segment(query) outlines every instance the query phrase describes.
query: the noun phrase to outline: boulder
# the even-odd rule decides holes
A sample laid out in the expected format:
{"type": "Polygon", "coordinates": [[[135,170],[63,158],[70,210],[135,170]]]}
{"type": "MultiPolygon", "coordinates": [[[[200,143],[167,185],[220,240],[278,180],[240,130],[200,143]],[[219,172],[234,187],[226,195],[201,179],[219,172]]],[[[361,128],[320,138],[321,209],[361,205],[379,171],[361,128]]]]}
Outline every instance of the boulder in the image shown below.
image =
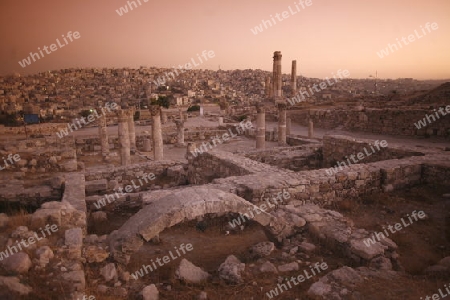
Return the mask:
{"type": "Polygon", "coordinates": [[[325,283],[321,281],[318,281],[311,285],[311,286],[307,292],[307,295],[315,299],[326,299],[325,296],[329,294],[332,290],[332,286],[329,284],[325,283]]]}
{"type": "Polygon", "coordinates": [[[251,247],[250,252],[259,258],[268,256],[274,251],[275,247],[274,243],[270,242],[261,242],[251,247]]]}
{"type": "Polygon", "coordinates": [[[446,257],[440,260],[438,264],[442,266],[444,266],[448,268],[450,271],[450,256],[449,256],[447,257],[446,257]]]}
{"type": "Polygon", "coordinates": [[[259,267],[259,271],[263,273],[278,273],[278,271],[275,265],[268,261],[265,262],[259,267]]]}
{"type": "Polygon", "coordinates": [[[297,262],[294,262],[290,263],[278,266],[278,271],[281,272],[288,272],[297,271],[299,270],[299,266],[297,262]]]}
{"type": "Polygon", "coordinates": [[[110,263],[100,269],[100,273],[107,283],[108,282],[113,280],[117,280],[117,271],[114,263],[110,263]]]}
{"type": "Polygon", "coordinates": [[[190,262],[186,259],[183,258],[181,261],[179,266],[175,273],[177,278],[185,282],[190,283],[199,283],[203,281],[207,280],[210,275],[199,267],[196,266],[190,262]]]}
{"type": "Polygon", "coordinates": [[[30,258],[27,253],[22,252],[18,252],[20,253],[14,253],[7,258],[2,261],[1,262],[1,263],[6,270],[14,273],[19,274],[27,273],[31,267],[32,263],[30,258]]]}
{"type": "Polygon", "coordinates": [[[291,215],[292,223],[295,225],[293,226],[300,227],[304,227],[306,225],[306,221],[305,219],[294,214],[291,215]]]}
{"type": "Polygon", "coordinates": [[[243,280],[241,276],[241,274],[245,269],[245,264],[240,262],[238,258],[237,258],[233,255],[229,255],[231,256],[228,256],[224,263],[222,263],[219,267],[218,272],[219,270],[219,277],[225,281],[226,282],[232,284],[238,284],[242,282],[243,282],[243,280]]]}
{"type": "Polygon", "coordinates": [[[16,277],[8,277],[0,276],[0,288],[8,290],[8,294],[17,294],[21,296],[24,296],[29,294],[32,290],[32,288],[30,287],[20,283],[20,279],[16,277]]]}
{"type": "Polygon", "coordinates": [[[369,244],[369,246],[367,246],[365,242],[369,242],[366,240],[360,239],[350,240],[351,250],[352,252],[362,258],[368,260],[370,260],[375,257],[384,254],[385,247],[381,243],[377,242],[374,244],[369,244]]]}
{"type": "Polygon", "coordinates": [[[36,256],[38,260],[40,268],[41,267],[45,267],[50,261],[54,256],[54,254],[50,247],[46,246],[45,246],[38,248],[36,251],[36,256]]]}
{"type": "Polygon", "coordinates": [[[158,300],[159,298],[159,292],[155,285],[153,284],[152,284],[145,287],[142,292],[143,296],[143,300],[158,300]]]}
{"type": "Polygon", "coordinates": [[[385,257],[379,256],[381,257],[377,257],[371,260],[370,265],[372,267],[381,270],[392,270],[392,264],[390,259],[385,257]]]}
{"type": "Polygon", "coordinates": [[[316,248],[317,247],[313,244],[306,242],[302,242],[299,246],[300,249],[305,252],[313,252],[316,248]]]}

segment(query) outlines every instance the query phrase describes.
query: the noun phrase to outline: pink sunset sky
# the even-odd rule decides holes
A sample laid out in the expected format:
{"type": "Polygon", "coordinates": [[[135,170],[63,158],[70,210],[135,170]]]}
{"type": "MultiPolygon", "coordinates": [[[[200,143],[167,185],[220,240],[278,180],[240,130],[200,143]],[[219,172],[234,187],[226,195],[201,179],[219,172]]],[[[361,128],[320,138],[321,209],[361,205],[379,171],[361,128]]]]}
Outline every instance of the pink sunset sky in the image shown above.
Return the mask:
{"type": "Polygon", "coordinates": [[[141,66],[171,67],[185,64],[204,50],[213,50],[216,56],[196,68],[217,70],[220,66],[223,70],[242,69],[255,69],[272,70],[272,56],[274,51],[281,51],[283,56],[283,73],[290,73],[291,60],[297,60],[298,75],[323,78],[342,69],[348,69],[352,78],[365,78],[377,71],[380,78],[412,77],[419,79],[439,79],[450,78],[450,0],[430,0],[426,1],[410,0],[311,0],[312,4],[302,9],[299,0],[246,0],[242,1],[196,0],[149,1],[139,0],[138,7],[121,16],[115,11],[128,3],[124,0],[82,0],[72,1],[50,0],[0,0],[0,34],[2,42],[0,48],[0,74],[5,75],[14,72],[25,74],[71,67],[124,67],[137,68],[141,66]],[[80,38],[51,53],[23,68],[17,63],[44,46],[49,46],[70,31],[80,33],[80,38]],[[422,36],[381,58],[376,54],[390,44],[397,44],[396,39],[406,38],[416,31],[422,36]],[[272,15],[277,23],[255,35],[252,30],[264,20],[270,20],[272,15]],[[421,28],[428,22],[437,24],[439,28],[424,35],[421,28]],[[274,16],[284,12],[287,17],[280,21],[274,16]]]}

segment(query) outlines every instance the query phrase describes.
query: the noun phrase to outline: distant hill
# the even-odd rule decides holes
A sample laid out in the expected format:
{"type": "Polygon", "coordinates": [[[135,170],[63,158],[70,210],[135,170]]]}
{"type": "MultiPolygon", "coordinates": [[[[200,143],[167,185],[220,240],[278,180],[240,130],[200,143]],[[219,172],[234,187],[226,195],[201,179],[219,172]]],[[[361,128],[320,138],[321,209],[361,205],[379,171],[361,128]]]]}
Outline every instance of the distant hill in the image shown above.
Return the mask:
{"type": "Polygon", "coordinates": [[[450,82],[447,82],[433,89],[426,91],[414,93],[412,96],[407,98],[407,104],[412,105],[430,106],[441,105],[450,105],[450,82]]]}

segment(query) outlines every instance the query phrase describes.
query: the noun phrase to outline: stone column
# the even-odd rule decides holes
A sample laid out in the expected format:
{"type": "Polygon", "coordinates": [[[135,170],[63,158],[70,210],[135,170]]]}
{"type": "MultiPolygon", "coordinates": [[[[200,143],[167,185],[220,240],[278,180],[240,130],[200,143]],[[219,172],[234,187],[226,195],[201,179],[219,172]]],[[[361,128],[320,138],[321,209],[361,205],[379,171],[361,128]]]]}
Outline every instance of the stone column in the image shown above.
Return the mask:
{"type": "Polygon", "coordinates": [[[151,139],[149,138],[145,138],[144,141],[144,152],[150,152],[152,148],[151,145],[151,139]]]}
{"type": "Polygon", "coordinates": [[[256,134],[256,149],[265,149],[265,137],[266,135],[265,130],[266,132],[265,123],[265,111],[263,106],[258,105],[257,107],[256,134]]]}
{"type": "Polygon", "coordinates": [[[297,61],[295,60],[292,61],[291,79],[291,90],[293,97],[297,92],[297,61]]]}
{"type": "Polygon", "coordinates": [[[181,118],[185,121],[188,121],[188,112],[184,112],[183,114],[183,118],[181,118]]]}
{"type": "Polygon", "coordinates": [[[153,143],[154,161],[158,161],[163,159],[163,140],[161,128],[161,111],[160,107],[156,105],[151,105],[150,110],[152,117],[152,133],[153,143]]]}
{"type": "Polygon", "coordinates": [[[120,109],[122,110],[118,110],[118,133],[119,137],[120,151],[121,165],[126,166],[131,164],[130,149],[130,138],[128,124],[129,117],[129,113],[125,110],[120,109]]]}
{"type": "Polygon", "coordinates": [[[286,123],[286,135],[289,136],[291,135],[291,118],[287,118],[286,123]]]}
{"type": "Polygon", "coordinates": [[[175,122],[177,129],[177,146],[183,147],[185,146],[184,137],[184,121],[182,120],[175,120],[175,122]]]}
{"type": "Polygon", "coordinates": [[[276,51],[274,52],[273,61],[273,92],[275,100],[280,99],[282,96],[282,67],[281,69],[282,56],[280,51],[276,51]]]}
{"type": "Polygon", "coordinates": [[[218,120],[219,126],[223,126],[223,117],[219,117],[218,120]]]}
{"type": "Polygon", "coordinates": [[[285,146],[286,144],[286,104],[281,102],[277,104],[278,110],[278,145],[281,146],[285,146]]]}
{"type": "Polygon", "coordinates": [[[99,135],[101,147],[101,153],[103,160],[107,160],[109,155],[109,141],[108,137],[107,126],[106,115],[102,114],[99,118],[99,135]]]}
{"type": "Polygon", "coordinates": [[[168,119],[167,114],[167,112],[163,111],[162,109],[161,112],[161,122],[162,124],[166,124],[168,119]]]}
{"type": "Polygon", "coordinates": [[[308,138],[313,138],[314,135],[312,134],[314,133],[313,130],[314,132],[313,122],[310,118],[308,124],[308,138]]]}
{"type": "Polygon", "coordinates": [[[274,141],[278,141],[278,128],[276,127],[274,127],[271,134],[272,140],[272,141],[276,142],[274,141]]]}
{"type": "Polygon", "coordinates": [[[130,144],[131,152],[132,153],[134,154],[136,150],[136,142],[135,125],[134,120],[135,108],[131,108],[129,111],[128,127],[129,133],[130,144]]]}
{"type": "Polygon", "coordinates": [[[200,112],[200,117],[203,117],[204,115],[204,111],[203,106],[200,105],[200,109],[199,114],[200,112]]]}

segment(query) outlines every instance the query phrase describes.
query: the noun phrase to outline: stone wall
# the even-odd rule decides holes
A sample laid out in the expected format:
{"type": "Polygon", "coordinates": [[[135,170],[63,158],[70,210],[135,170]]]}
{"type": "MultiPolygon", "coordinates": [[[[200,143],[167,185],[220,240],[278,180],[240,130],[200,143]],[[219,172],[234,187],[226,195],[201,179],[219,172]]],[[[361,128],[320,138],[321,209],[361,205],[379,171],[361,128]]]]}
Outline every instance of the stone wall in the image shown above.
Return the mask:
{"type": "MultiPolygon", "coordinates": [[[[76,144],[78,153],[82,154],[84,152],[100,151],[101,149],[99,135],[94,136],[76,137],[76,144]]],[[[185,131],[185,142],[194,141],[202,141],[200,140],[210,141],[212,137],[217,135],[221,136],[228,131],[225,130],[204,130],[200,131],[185,131]]],[[[167,130],[165,127],[163,130],[163,138],[164,144],[177,144],[177,132],[175,131],[167,130]]],[[[136,134],[136,145],[138,150],[143,151],[144,147],[144,139],[151,139],[152,137],[151,133],[147,134],[136,134]]],[[[120,146],[118,136],[109,136],[109,144],[111,150],[116,149],[120,149],[120,146]]]]}
{"type": "Polygon", "coordinates": [[[139,192],[147,190],[151,190],[164,189],[176,186],[187,184],[187,179],[185,170],[179,163],[171,161],[155,162],[143,163],[127,166],[120,166],[116,167],[112,165],[87,169],[85,172],[86,184],[86,194],[91,195],[111,193],[119,187],[123,187],[129,185],[135,186],[133,192],[139,192]],[[146,182],[142,177],[144,173],[149,174],[154,174],[154,179],[149,178],[146,182]]]}
{"type": "Polygon", "coordinates": [[[0,171],[0,202],[9,203],[6,205],[15,204],[20,204],[21,206],[38,208],[42,203],[50,201],[58,201],[61,199],[63,190],[62,183],[58,176],[51,178],[39,178],[38,180],[34,179],[34,184],[30,186],[28,180],[24,180],[24,172],[9,172],[1,173],[0,171]]]}
{"type": "Polygon", "coordinates": [[[288,202],[299,203],[314,203],[320,205],[325,205],[346,199],[360,200],[362,196],[382,191],[390,191],[422,183],[421,175],[423,162],[413,157],[400,160],[383,161],[366,164],[353,165],[336,174],[328,175],[325,169],[296,172],[291,171],[253,174],[243,177],[230,177],[214,180],[213,183],[226,187],[233,186],[239,187],[234,190],[238,195],[251,202],[258,203],[267,197],[271,198],[281,192],[286,191],[291,195],[288,202]]]}
{"type": "MultiPolygon", "coordinates": [[[[341,135],[328,135],[323,137],[323,156],[324,166],[330,167],[335,166],[339,162],[349,165],[348,160],[349,158],[352,165],[357,161],[357,163],[367,163],[397,158],[402,158],[416,155],[417,156],[424,155],[421,153],[390,146],[387,140],[387,147],[378,146],[380,150],[375,146],[375,141],[371,140],[359,139],[357,140],[353,138],[341,135]],[[358,159],[357,157],[358,153],[363,153],[363,159],[358,159]],[[353,162],[350,155],[354,155],[354,160],[353,162]]],[[[377,142],[381,143],[381,139],[377,142]]]]}
{"type": "MultiPolygon", "coordinates": [[[[38,139],[8,141],[0,147],[0,152],[1,156],[5,156],[18,154],[21,157],[19,161],[7,165],[5,170],[0,171],[1,172],[16,171],[24,172],[24,175],[39,173],[56,172],[72,172],[77,170],[77,158],[75,150],[73,137],[66,137],[62,139],[55,137],[47,137],[38,139]]],[[[2,162],[2,167],[5,165],[2,162]]]]}
{"type": "Polygon", "coordinates": [[[317,144],[315,145],[306,145],[288,148],[278,148],[269,150],[257,151],[252,151],[245,154],[246,157],[259,162],[268,164],[282,168],[294,171],[317,169],[322,167],[322,149],[321,145],[317,144]]]}
{"type": "MultiPolygon", "coordinates": [[[[419,120],[423,120],[427,114],[431,115],[435,113],[431,110],[413,109],[382,109],[366,108],[364,111],[350,110],[315,109],[311,111],[310,117],[313,122],[315,127],[327,129],[332,129],[340,127],[346,130],[367,132],[381,134],[401,135],[412,136],[435,136],[450,137],[450,116],[443,116],[439,114],[440,118],[424,127],[418,130],[415,125],[419,120]]],[[[291,110],[287,113],[294,123],[298,123],[304,126],[308,126],[308,111],[291,110]]]]}
{"type": "Polygon", "coordinates": [[[437,163],[424,164],[422,174],[424,183],[435,185],[437,184],[450,186],[450,160],[446,160],[448,161],[444,163],[440,162],[441,163],[435,162],[437,163]]]}
{"type": "MultiPolygon", "coordinates": [[[[201,155],[191,161],[189,178],[190,182],[201,184],[211,182],[216,187],[233,192],[251,202],[256,203],[284,191],[290,192],[290,201],[305,201],[323,205],[346,199],[360,199],[362,196],[382,191],[392,191],[415,185],[429,182],[435,176],[449,178],[450,163],[438,169],[436,161],[446,162],[446,157],[435,150],[425,153],[415,152],[414,149],[406,150],[401,148],[389,147],[383,153],[360,164],[353,164],[340,170],[335,173],[326,168],[314,170],[294,172],[285,168],[280,168],[250,160],[239,155],[217,151],[208,152],[201,155]]],[[[356,141],[342,136],[330,136],[327,140],[328,146],[327,155],[333,157],[337,152],[341,157],[345,151],[358,151],[360,147],[367,145],[367,141],[356,141]],[[330,148],[333,142],[337,144],[330,148]]],[[[272,160],[283,152],[281,147],[267,153],[273,153],[272,157],[268,154],[268,160],[272,160]]],[[[257,156],[256,152],[251,151],[250,157],[257,156]]],[[[283,163],[276,165],[284,167],[283,163]]]]}
{"type": "Polygon", "coordinates": [[[277,168],[251,160],[251,159],[218,150],[211,150],[213,151],[203,153],[195,157],[191,157],[189,160],[188,182],[192,184],[203,184],[208,183],[217,178],[223,178],[231,176],[242,176],[265,170],[271,170],[274,172],[280,171],[277,168]]]}
{"type": "MultiPolygon", "coordinates": [[[[1,275],[19,276],[10,278],[20,278],[21,285],[18,279],[16,286],[1,286],[6,290],[13,290],[18,291],[22,294],[29,294],[33,291],[26,299],[30,298],[42,295],[46,299],[50,299],[48,287],[54,287],[52,291],[55,299],[65,299],[69,300],[80,299],[80,294],[85,293],[86,283],[84,271],[84,264],[87,260],[83,258],[83,239],[86,234],[86,210],[84,190],[84,175],[80,173],[71,173],[59,178],[61,183],[65,181],[65,189],[62,201],[54,201],[43,203],[41,207],[32,214],[20,218],[21,226],[16,226],[17,220],[3,214],[2,228],[6,225],[11,226],[14,231],[6,230],[3,234],[8,238],[4,240],[2,235],[1,249],[4,249],[3,240],[6,242],[10,236],[10,241],[17,240],[28,241],[28,245],[24,244],[28,249],[17,253],[11,252],[11,257],[5,256],[15,262],[8,265],[9,270],[5,270],[2,265],[1,275]],[[37,281],[46,283],[44,285],[29,284],[37,281]]],[[[8,299],[25,299],[14,295],[10,293],[8,299]]]]}
{"type": "MultiPolygon", "coordinates": [[[[50,135],[56,137],[56,133],[62,129],[67,128],[67,123],[45,123],[43,124],[37,124],[27,125],[27,131],[28,135],[50,135]]],[[[4,125],[0,125],[0,135],[7,134],[25,134],[25,126],[11,127],[5,127],[4,125]]]]}

